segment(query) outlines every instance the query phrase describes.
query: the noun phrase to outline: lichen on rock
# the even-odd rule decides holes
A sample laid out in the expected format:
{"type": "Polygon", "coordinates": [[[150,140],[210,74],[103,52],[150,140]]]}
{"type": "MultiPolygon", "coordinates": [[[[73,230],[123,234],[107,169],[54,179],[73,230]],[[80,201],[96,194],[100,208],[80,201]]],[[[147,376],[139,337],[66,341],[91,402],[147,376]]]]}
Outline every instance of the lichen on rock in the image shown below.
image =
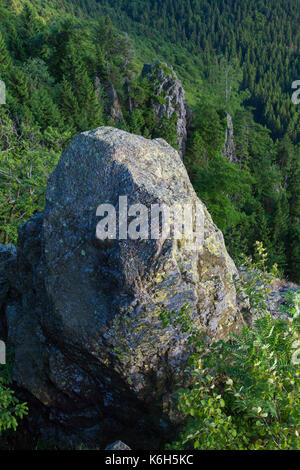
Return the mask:
{"type": "Polygon", "coordinates": [[[237,271],[225,248],[223,236],[213,222],[205,206],[197,197],[178,152],[161,139],[149,140],[114,128],[102,127],[78,135],[63,154],[48,183],[45,210],[20,228],[17,259],[13,260],[12,288],[18,293],[6,301],[5,310],[8,327],[8,338],[15,351],[14,380],[39,402],[44,410],[39,425],[43,437],[62,444],[84,442],[102,447],[117,438],[125,438],[133,433],[145,441],[155,439],[173,418],[170,403],[172,393],[185,381],[185,367],[192,349],[186,334],[171,325],[164,329],[159,313],[162,309],[178,312],[183,304],[189,304],[192,322],[212,338],[227,338],[229,333],[239,328],[240,318],[235,289],[232,280],[237,271]],[[186,241],[169,238],[162,240],[97,240],[96,235],[97,218],[96,209],[100,204],[109,203],[118,208],[119,196],[128,195],[128,204],[141,203],[150,208],[151,204],[189,204],[199,207],[202,215],[201,244],[198,250],[190,250],[186,241]]]}

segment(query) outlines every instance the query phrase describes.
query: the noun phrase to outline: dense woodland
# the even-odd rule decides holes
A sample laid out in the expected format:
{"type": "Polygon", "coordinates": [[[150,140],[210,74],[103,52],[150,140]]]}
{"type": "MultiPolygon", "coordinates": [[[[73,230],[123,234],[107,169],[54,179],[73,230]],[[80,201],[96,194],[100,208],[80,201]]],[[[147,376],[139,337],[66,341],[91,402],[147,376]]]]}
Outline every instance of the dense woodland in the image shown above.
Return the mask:
{"type": "Polygon", "coordinates": [[[224,233],[229,251],[237,262],[243,253],[252,255],[256,239],[262,241],[269,254],[270,264],[276,261],[283,274],[293,281],[300,282],[300,210],[299,105],[291,104],[292,82],[300,78],[299,1],[284,1],[190,0],[186,1],[78,0],[19,1],[0,0],[0,77],[7,85],[7,105],[0,107],[1,130],[0,211],[0,243],[16,242],[18,225],[43,208],[46,180],[56,164],[62,150],[77,132],[108,124],[148,137],[163,137],[174,146],[176,141],[176,119],[159,121],[153,110],[153,102],[157,99],[149,82],[141,77],[142,62],[160,59],[171,65],[184,84],[192,117],[190,124],[185,162],[198,195],[207,205],[215,221],[224,233]],[[222,155],[226,123],[225,112],[230,113],[233,118],[237,156],[235,164],[222,155]],[[107,88],[114,85],[121,103],[123,119],[113,122],[107,111],[107,88]]]}

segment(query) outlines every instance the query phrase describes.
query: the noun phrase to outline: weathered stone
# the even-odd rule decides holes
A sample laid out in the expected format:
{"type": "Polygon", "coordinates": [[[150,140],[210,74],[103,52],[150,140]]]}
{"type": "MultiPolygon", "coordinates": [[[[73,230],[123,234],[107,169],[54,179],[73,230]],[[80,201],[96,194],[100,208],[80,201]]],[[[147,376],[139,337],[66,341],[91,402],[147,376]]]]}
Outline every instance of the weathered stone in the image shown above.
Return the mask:
{"type": "Polygon", "coordinates": [[[106,103],[106,112],[111,118],[114,122],[121,121],[123,120],[123,115],[121,106],[118,95],[112,82],[108,81],[105,87],[106,103]]]}
{"type": "Polygon", "coordinates": [[[43,414],[38,425],[43,437],[62,446],[83,442],[89,445],[104,446],[118,437],[142,447],[158,441],[173,418],[170,396],[175,389],[186,380],[184,371],[191,349],[186,334],[172,324],[164,329],[160,317],[161,309],[178,312],[183,304],[188,303],[193,324],[212,338],[227,338],[229,332],[239,328],[240,320],[232,277],[237,271],[226,250],[222,234],[214,224],[206,208],[197,197],[178,152],[161,139],[151,141],[113,128],[101,128],[78,135],[63,154],[48,182],[45,211],[31,219],[19,229],[17,268],[18,276],[14,287],[19,292],[5,307],[9,341],[15,352],[14,378],[20,387],[30,392],[43,406],[43,414]],[[156,240],[113,240],[101,241],[96,238],[96,208],[104,202],[118,207],[119,196],[128,195],[128,204],[141,203],[148,207],[155,203],[192,205],[200,208],[202,224],[199,230],[202,242],[197,251],[191,251],[187,240],[162,239],[156,240]]]}
{"type": "MultiPolygon", "coordinates": [[[[286,297],[292,294],[296,294],[300,289],[300,286],[292,282],[278,278],[274,278],[271,283],[267,282],[264,286],[266,294],[266,310],[275,318],[283,318],[287,320],[288,316],[285,310],[287,299],[286,297]]],[[[249,302],[244,302],[243,307],[245,309],[244,316],[250,326],[253,326],[256,319],[260,318],[261,314],[257,314],[256,310],[250,308],[249,302]]],[[[240,279],[249,283],[254,273],[250,273],[245,267],[239,267],[239,277],[240,279]]],[[[258,291],[261,291],[262,287],[262,283],[257,281],[254,288],[258,291]]],[[[263,273],[259,270],[257,270],[257,275],[258,277],[263,273]]]]}
{"type": "Polygon", "coordinates": [[[123,450],[132,450],[126,444],[121,441],[117,441],[107,446],[105,450],[112,450],[116,451],[123,450]]]}
{"type": "Polygon", "coordinates": [[[161,119],[165,116],[169,119],[175,112],[177,116],[177,143],[181,157],[184,158],[185,154],[187,138],[187,104],[185,100],[185,92],[181,82],[176,75],[173,68],[159,61],[154,64],[144,64],[142,76],[148,78],[154,87],[154,93],[164,99],[165,102],[156,101],[155,106],[156,115],[161,119]],[[154,85],[158,82],[158,86],[154,85]]]}

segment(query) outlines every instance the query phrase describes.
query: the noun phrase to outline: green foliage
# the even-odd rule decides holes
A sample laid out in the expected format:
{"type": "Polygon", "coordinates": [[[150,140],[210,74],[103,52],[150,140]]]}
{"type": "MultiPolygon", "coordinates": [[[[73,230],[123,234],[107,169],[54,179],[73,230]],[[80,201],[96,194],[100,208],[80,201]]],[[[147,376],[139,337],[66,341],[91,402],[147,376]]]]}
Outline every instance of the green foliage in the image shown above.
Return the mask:
{"type": "Polygon", "coordinates": [[[235,226],[245,218],[242,209],[242,204],[251,197],[251,186],[252,178],[249,172],[246,168],[240,168],[234,163],[230,162],[222,153],[225,137],[225,132],[226,120],[224,112],[214,106],[210,101],[198,105],[195,111],[195,116],[188,145],[186,163],[193,185],[198,195],[207,205],[217,225],[223,230],[235,226]]]}
{"type": "MultiPolygon", "coordinates": [[[[177,74],[183,81],[189,103],[196,121],[191,123],[186,161],[192,181],[200,197],[204,199],[216,222],[225,233],[226,242],[231,255],[238,261],[242,251],[253,256],[253,245],[257,238],[263,240],[270,254],[270,263],[277,261],[281,269],[294,281],[300,282],[299,233],[299,216],[290,217],[297,207],[300,192],[297,160],[293,160],[294,171],[290,171],[279,162],[285,148],[290,156],[298,150],[300,109],[291,103],[291,84],[300,73],[299,50],[299,1],[277,2],[267,1],[262,4],[254,0],[239,4],[233,0],[180,2],[173,0],[150,2],[146,0],[114,0],[110,2],[100,1],[74,2],[87,14],[96,16],[104,12],[110,15],[114,24],[129,32],[135,44],[139,63],[152,62],[160,58],[173,65],[177,74]],[[225,131],[220,128],[220,117],[216,117],[216,111],[231,113],[234,123],[234,136],[236,144],[236,161],[229,169],[226,161],[218,156],[223,147],[225,131]],[[275,154],[281,145],[281,156],[275,154]]],[[[139,110],[129,130],[142,133],[148,137],[152,136],[153,116],[149,116],[150,123],[141,122],[141,115],[145,119],[143,110],[139,110]]],[[[168,139],[173,142],[172,136],[167,132],[168,139]]]]}
{"type": "MultiPolygon", "coordinates": [[[[288,137],[274,143],[267,129],[254,122],[252,113],[248,110],[242,109],[241,104],[237,105],[233,120],[235,149],[234,161],[230,161],[223,155],[226,123],[224,111],[216,106],[209,95],[194,110],[194,118],[190,131],[187,149],[186,163],[191,180],[198,195],[206,204],[218,226],[223,230],[228,249],[233,258],[238,261],[242,252],[253,255],[253,248],[256,238],[262,239],[269,252],[270,266],[277,261],[281,270],[296,282],[300,279],[298,248],[298,234],[299,206],[298,201],[300,192],[299,181],[299,148],[293,144],[288,137]],[[296,217],[291,217],[292,212],[296,217]]],[[[236,103],[241,99],[237,97],[236,103]]]]}
{"type": "Polygon", "coordinates": [[[159,99],[149,81],[134,75],[134,52],[128,36],[118,33],[108,17],[99,16],[93,21],[76,17],[71,14],[62,19],[40,3],[27,1],[22,7],[10,4],[0,20],[0,78],[5,80],[7,92],[7,105],[0,108],[0,243],[16,242],[18,225],[43,209],[46,183],[58,160],[59,155],[72,136],[79,132],[95,128],[105,124],[115,125],[150,138],[163,137],[176,147],[176,114],[169,119],[158,119],[153,108],[154,102],[159,99]],[[106,93],[108,83],[112,83],[118,93],[125,117],[123,122],[115,123],[107,113],[106,104],[108,97],[106,93]],[[129,97],[124,87],[125,79],[130,81],[129,97]],[[133,104],[129,111],[128,100],[133,104]],[[44,20],[50,15],[49,21],[44,20]]]}
{"type": "MultiPolygon", "coordinates": [[[[296,18],[296,7],[289,1],[289,17],[282,9],[281,2],[273,9],[268,1],[263,9],[251,0],[249,5],[232,6],[232,0],[219,1],[191,2],[183,9],[183,2],[155,2],[150,10],[148,0],[137,2],[130,0],[119,2],[72,0],[42,2],[38,0],[28,1],[24,4],[17,1],[5,3],[0,15],[0,78],[5,79],[7,90],[7,114],[17,134],[22,137],[30,127],[34,129],[36,149],[48,159],[53,151],[44,137],[49,132],[58,136],[53,164],[70,137],[81,131],[107,124],[150,138],[162,137],[177,148],[177,118],[175,113],[169,118],[158,118],[154,110],[155,103],[165,103],[164,91],[160,90],[157,75],[161,73],[173,76],[172,68],[159,61],[153,69],[151,80],[141,77],[141,65],[146,61],[166,60],[183,80],[191,110],[185,162],[197,194],[207,205],[215,221],[223,231],[230,254],[237,261],[243,252],[252,256],[254,242],[258,238],[263,241],[270,255],[270,264],[277,260],[281,270],[296,282],[300,280],[300,228],[299,146],[295,145],[300,112],[290,104],[290,84],[300,65],[296,53],[299,35],[292,19],[288,26],[288,34],[277,28],[278,19],[296,18]],[[230,163],[223,154],[227,111],[233,116],[236,158],[230,163]],[[122,109],[123,121],[114,122],[108,112],[108,82],[114,85],[122,109]],[[263,124],[270,124],[273,137],[283,137],[275,142],[268,129],[254,121],[254,117],[263,124]],[[265,37],[257,30],[256,21],[264,28],[265,37]],[[115,26],[130,32],[130,36],[118,32],[115,26]],[[152,33],[154,23],[159,35],[152,33]],[[270,55],[270,43],[275,47],[270,55]],[[293,45],[285,44],[293,38],[293,45]],[[281,70],[289,70],[289,77],[281,70]],[[262,66],[261,55],[265,58],[262,66]]],[[[1,196],[5,205],[1,225],[7,227],[1,241],[15,241],[16,225],[40,209],[47,177],[44,171],[45,176],[36,182],[35,196],[39,185],[41,198],[29,198],[9,230],[9,206],[1,196]]],[[[20,151],[15,147],[9,153],[11,159],[20,159],[20,151]]],[[[2,176],[2,189],[7,186],[2,176]]],[[[2,166],[6,157],[2,154],[2,166]]]]}
{"type": "Polygon", "coordinates": [[[243,77],[243,72],[239,65],[237,58],[233,58],[228,60],[222,55],[216,58],[216,62],[211,65],[210,72],[211,76],[208,82],[210,89],[210,95],[214,96],[214,100],[217,104],[219,108],[223,109],[233,116],[237,110],[241,108],[242,103],[252,95],[248,90],[241,91],[241,85],[243,77]]]}
{"type": "MultiPolygon", "coordinates": [[[[247,276],[238,281],[238,288],[248,300],[251,313],[256,317],[252,328],[245,323],[240,334],[232,336],[229,341],[219,341],[209,346],[196,335],[185,305],[182,312],[184,331],[191,331],[190,338],[197,352],[190,359],[190,372],[193,384],[188,388],[179,390],[177,394],[179,411],[187,419],[177,441],[167,446],[168,449],[229,450],[300,450],[300,441],[298,427],[300,416],[300,371],[299,362],[300,328],[299,318],[300,310],[300,291],[295,294],[289,294],[282,318],[276,320],[270,313],[267,300],[268,286],[276,271],[269,273],[265,270],[267,254],[262,244],[258,242],[257,247],[259,259],[256,263],[247,262],[247,276]]],[[[171,318],[163,313],[163,325],[167,325],[171,318]]],[[[178,322],[178,317],[172,320],[178,322]]]]}
{"type": "Polygon", "coordinates": [[[8,365],[0,365],[0,437],[3,432],[11,429],[14,431],[16,431],[18,425],[18,421],[22,419],[28,412],[28,408],[26,403],[21,403],[15,395],[13,390],[10,387],[12,383],[11,374],[12,359],[12,355],[8,354],[8,365]]]}
{"type": "Polygon", "coordinates": [[[3,37],[0,30],[0,76],[2,80],[7,76],[12,65],[10,57],[3,37]]]}
{"type": "Polygon", "coordinates": [[[51,127],[46,128],[43,135],[38,127],[29,126],[24,123],[18,131],[13,123],[5,113],[1,112],[0,117],[0,229],[0,240],[2,244],[11,241],[16,241],[18,225],[29,218],[35,213],[42,210],[44,205],[44,196],[47,179],[55,167],[59,157],[59,151],[64,142],[70,137],[69,133],[60,134],[51,127]]]}

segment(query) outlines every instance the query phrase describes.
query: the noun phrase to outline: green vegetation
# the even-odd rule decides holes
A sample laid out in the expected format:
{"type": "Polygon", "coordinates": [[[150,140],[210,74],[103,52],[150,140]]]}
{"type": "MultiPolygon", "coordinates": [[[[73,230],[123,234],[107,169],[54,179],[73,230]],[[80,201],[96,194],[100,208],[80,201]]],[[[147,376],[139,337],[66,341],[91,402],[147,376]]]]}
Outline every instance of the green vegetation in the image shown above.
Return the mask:
{"type": "Polygon", "coordinates": [[[66,141],[70,134],[66,132],[62,134],[49,126],[42,135],[40,127],[22,123],[19,130],[6,113],[0,113],[0,185],[0,218],[1,222],[0,229],[1,243],[16,242],[17,236],[17,229],[20,223],[38,211],[42,211],[44,205],[45,182],[57,164],[62,144],[66,141]]]}
{"type": "Polygon", "coordinates": [[[282,271],[292,280],[300,282],[299,263],[300,232],[299,227],[300,188],[299,171],[300,152],[299,147],[300,109],[291,102],[291,83],[300,76],[300,65],[299,0],[280,1],[276,0],[239,2],[234,0],[191,0],[179,2],[174,0],[111,0],[80,0],[71,2],[78,14],[96,16],[100,14],[109,14],[114,24],[123,31],[128,31],[135,44],[138,64],[146,60],[153,62],[159,57],[172,64],[187,91],[187,97],[195,117],[189,139],[188,165],[194,186],[224,233],[230,253],[237,261],[242,251],[252,256],[255,239],[262,239],[269,251],[270,267],[276,259],[282,271]],[[221,155],[224,139],[221,129],[224,124],[221,111],[229,112],[233,118],[237,148],[236,163],[230,166],[221,155]],[[216,111],[220,117],[216,120],[216,111]]]}
{"type": "Polygon", "coordinates": [[[19,422],[28,412],[27,403],[21,403],[15,395],[13,390],[10,388],[12,383],[11,372],[12,363],[12,359],[11,354],[8,354],[8,365],[0,365],[0,439],[1,441],[1,436],[4,431],[12,430],[16,431],[19,422]]]}
{"type": "Polygon", "coordinates": [[[214,67],[220,54],[230,60],[235,59],[242,71],[243,89],[250,89],[249,105],[255,108],[255,119],[272,130],[273,136],[282,137],[287,130],[297,138],[300,128],[299,113],[291,103],[291,83],[298,78],[300,65],[299,48],[300,43],[299,20],[299,1],[289,0],[284,1],[272,0],[261,1],[251,0],[245,2],[233,0],[163,0],[70,0],[76,11],[80,11],[93,17],[100,13],[109,15],[120,30],[129,31],[144,55],[140,56],[156,59],[158,54],[174,66],[181,78],[187,78],[186,87],[192,96],[197,96],[198,76],[204,82],[213,83],[215,79],[214,67]]]}
{"type": "Polygon", "coordinates": [[[240,334],[232,336],[228,342],[220,341],[209,346],[194,328],[186,306],[175,316],[163,312],[162,317],[165,326],[171,321],[189,334],[190,340],[198,350],[190,359],[191,386],[178,392],[178,409],[187,421],[176,442],[167,446],[168,449],[190,449],[207,450],[211,449],[230,450],[300,450],[300,438],[298,430],[300,415],[299,391],[300,391],[299,341],[300,329],[299,317],[300,311],[300,292],[289,295],[283,312],[287,318],[275,319],[271,314],[268,304],[268,293],[276,268],[269,275],[265,269],[266,261],[266,251],[258,243],[259,262],[254,262],[248,259],[245,266],[248,274],[243,281],[238,282],[238,289],[249,302],[249,314],[253,323],[252,327],[245,323],[240,334]]]}

